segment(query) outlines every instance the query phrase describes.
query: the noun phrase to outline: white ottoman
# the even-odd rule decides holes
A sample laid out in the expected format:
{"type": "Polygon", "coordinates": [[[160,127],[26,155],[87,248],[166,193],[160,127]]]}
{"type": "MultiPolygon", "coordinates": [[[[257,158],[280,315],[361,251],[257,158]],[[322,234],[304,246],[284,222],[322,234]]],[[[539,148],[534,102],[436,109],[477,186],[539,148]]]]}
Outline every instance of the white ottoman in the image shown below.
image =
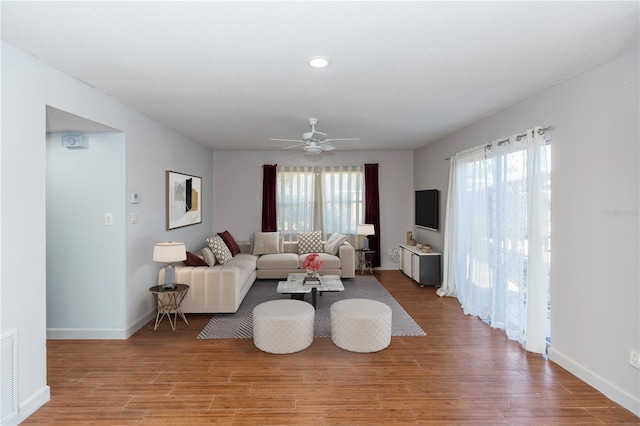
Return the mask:
{"type": "Polygon", "coordinates": [[[348,351],[365,353],[379,351],[385,348],[390,344],[391,338],[392,310],[388,305],[378,301],[366,299],[346,299],[332,304],[330,308],[331,336],[333,343],[337,346],[348,351]]]}
{"type": "Polygon", "coordinates": [[[284,354],[298,352],[310,346],[314,336],[314,323],[315,311],[311,304],[299,300],[281,299],[262,303],[256,306],[253,311],[253,338],[255,346],[262,351],[277,354],[284,354]]]}

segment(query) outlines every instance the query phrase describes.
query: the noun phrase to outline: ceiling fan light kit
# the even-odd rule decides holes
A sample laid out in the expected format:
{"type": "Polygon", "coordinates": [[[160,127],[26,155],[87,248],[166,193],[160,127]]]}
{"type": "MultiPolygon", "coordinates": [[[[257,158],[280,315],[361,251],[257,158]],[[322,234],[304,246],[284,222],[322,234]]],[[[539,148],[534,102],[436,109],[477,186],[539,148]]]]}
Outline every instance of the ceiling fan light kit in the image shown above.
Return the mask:
{"type": "Polygon", "coordinates": [[[324,150],[319,146],[317,146],[309,145],[304,147],[304,151],[309,154],[315,155],[319,154],[324,150]]]}
{"type": "Polygon", "coordinates": [[[331,141],[358,141],[360,138],[326,138],[327,134],[322,132],[317,131],[315,127],[319,121],[317,118],[309,118],[308,121],[312,131],[303,133],[302,139],[298,140],[274,138],[269,139],[273,141],[298,142],[296,145],[288,146],[281,149],[290,149],[300,147],[308,154],[317,155],[324,151],[331,151],[336,148],[331,143],[331,141]]]}

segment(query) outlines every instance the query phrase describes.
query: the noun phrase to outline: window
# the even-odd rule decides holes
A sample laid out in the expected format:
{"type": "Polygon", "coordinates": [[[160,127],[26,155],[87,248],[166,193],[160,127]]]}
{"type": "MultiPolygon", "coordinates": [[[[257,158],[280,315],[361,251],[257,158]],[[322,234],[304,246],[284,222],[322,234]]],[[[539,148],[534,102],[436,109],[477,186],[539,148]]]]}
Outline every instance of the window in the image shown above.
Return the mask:
{"type": "Polygon", "coordinates": [[[362,166],[308,167],[283,166],[278,168],[276,185],[277,219],[277,229],[288,240],[296,240],[299,232],[321,231],[324,239],[334,233],[341,233],[347,235],[356,233],[357,224],[363,222],[364,214],[364,171],[362,166]]]}

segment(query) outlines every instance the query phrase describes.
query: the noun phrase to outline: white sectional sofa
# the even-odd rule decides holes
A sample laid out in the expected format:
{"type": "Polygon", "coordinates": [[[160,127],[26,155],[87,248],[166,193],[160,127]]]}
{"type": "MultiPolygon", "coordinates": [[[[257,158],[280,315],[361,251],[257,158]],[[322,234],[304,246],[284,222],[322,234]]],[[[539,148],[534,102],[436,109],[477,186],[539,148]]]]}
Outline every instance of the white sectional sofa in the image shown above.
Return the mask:
{"type": "MultiPolygon", "coordinates": [[[[242,253],[237,255],[231,260],[223,265],[217,264],[210,266],[187,266],[176,264],[175,269],[175,278],[177,283],[186,284],[190,286],[181,306],[182,311],[186,313],[231,313],[236,312],[244,298],[256,279],[256,262],[259,257],[246,253],[242,253]]],[[[164,267],[159,271],[158,284],[164,283],[164,267]]],[[[202,249],[204,251],[211,250],[207,247],[202,249]]]]}
{"type": "MultiPolygon", "coordinates": [[[[217,263],[210,266],[187,266],[175,264],[176,283],[188,284],[190,288],[181,306],[184,313],[231,313],[236,312],[250,288],[257,279],[286,279],[290,272],[304,272],[302,264],[307,255],[298,255],[298,242],[280,242],[279,253],[256,255],[251,254],[251,242],[238,243],[239,253],[223,265],[217,263]]],[[[343,278],[353,278],[355,274],[355,249],[347,241],[338,246],[337,255],[320,253],[323,263],[321,274],[339,275],[343,278]]],[[[215,257],[209,247],[204,247],[198,254],[210,264],[215,257]]],[[[164,283],[164,268],[159,271],[158,284],[164,283]]]]}

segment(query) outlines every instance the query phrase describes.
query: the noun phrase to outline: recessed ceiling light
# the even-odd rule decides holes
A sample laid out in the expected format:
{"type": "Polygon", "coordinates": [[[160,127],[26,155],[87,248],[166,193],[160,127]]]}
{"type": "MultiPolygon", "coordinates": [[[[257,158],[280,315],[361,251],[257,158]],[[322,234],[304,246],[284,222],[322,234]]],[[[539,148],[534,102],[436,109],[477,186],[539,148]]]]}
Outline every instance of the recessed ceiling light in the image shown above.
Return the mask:
{"type": "Polygon", "coordinates": [[[310,58],[308,62],[311,67],[316,68],[324,68],[328,66],[329,66],[329,61],[326,57],[322,57],[316,56],[318,57],[314,57],[310,58]]]}

